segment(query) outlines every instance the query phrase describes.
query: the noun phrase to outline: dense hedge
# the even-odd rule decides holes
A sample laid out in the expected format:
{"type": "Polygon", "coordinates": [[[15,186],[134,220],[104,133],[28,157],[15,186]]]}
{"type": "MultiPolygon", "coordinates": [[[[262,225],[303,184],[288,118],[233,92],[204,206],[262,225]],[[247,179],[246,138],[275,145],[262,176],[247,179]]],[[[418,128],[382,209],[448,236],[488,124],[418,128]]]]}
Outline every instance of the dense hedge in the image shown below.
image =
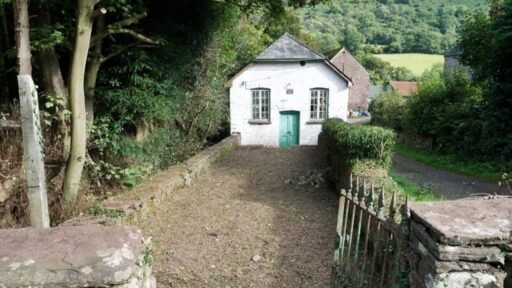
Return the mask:
{"type": "Polygon", "coordinates": [[[320,145],[325,147],[330,157],[337,157],[346,165],[350,167],[354,165],[359,161],[364,161],[369,160],[383,167],[389,167],[391,163],[392,149],[395,142],[395,134],[392,130],[373,126],[351,125],[344,122],[340,119],[327,119],[323,124],[321,133],[319,137],[320,145]]]}
{"type": "Polygon", "coordinates": [[[370,126],[352,125],[346,123],[339,119],[328,119],[323,122],[322,131],[319,136],[319,148],[322,155],[330,166],[333,180],[338,188],[344,186],[349,175],[357,165],[366,167],[381,168],[387,171],[391,164],[391,160],[393,153],[393,148],[395,141],[395,133],[391,130],[383,128],[370,126]]]}

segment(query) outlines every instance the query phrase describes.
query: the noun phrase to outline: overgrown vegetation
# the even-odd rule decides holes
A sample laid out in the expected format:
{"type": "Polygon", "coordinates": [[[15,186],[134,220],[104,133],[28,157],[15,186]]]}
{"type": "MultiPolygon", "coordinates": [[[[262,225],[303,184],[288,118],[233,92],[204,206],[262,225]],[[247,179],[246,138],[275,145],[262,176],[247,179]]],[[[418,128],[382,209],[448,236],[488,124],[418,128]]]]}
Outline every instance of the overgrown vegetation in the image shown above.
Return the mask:
{"type": "MultiPolygon", "coordinates": [[[[40,87],[39,91],[45,148],[51,215],[53,223],[63,220],[62,205],[72,206],[70,213],[77,213],[81,208],[83,195],[111,193],[123,187],[133,187],[148,175],[182,161],[206,146],[226,136],[228,102],[224,82],[262,51],[272,40],[288,30],[307,40],[308,35],[300,31],[298,22],[290,21],[290,9],[323,1],[276,1],[270,0],[224,1],[82,0],[73,2],[30,0],[29,13],[31,34],[30,47],[33,52],[33,78],[40,87]],[[76,27],[87,30],[92,33],[77,33],[76,27]]],[[[17,110],[16,64],[14,59],[11,0],[0,1],[0,68],[8,73],[2,73],[0,79],[0,112],[11,114],[17,110]]],[[[5,203],[18,203],[15,209],[24,210],[25,206],[19,205],[17,193],[10,193],[5,203]]],[[[11,162],[19,162],[20,153],[10,153],[11,162]]],[[[12,165],[1,164],[0,171],[2,176],[12,165]]],[[[5,177],[20,179],[20,173],[14,171],[5,177]]],[[[21,218],[27,213],[17,213],[18,223],[25,224],[21,218]]]]}
{"type": "Polygon", "coordinates": [[[490,13],[483,10],[478,10],[466,18],[463,23],[460,44],[463,51],[462,61],[472,69],[460,68],[442,72],[439,66],[422,76],[417,92],[406,100],[388,95],[382,95],[376,98],[370,107],[373,117],[374,124],[392,128],[398,131],[431,139],[431,149],[446,156],[425,155],[416,151],[401,151],[435,166],[496,181],[503,172],[512,170],[512,87],[512,65],[508,60],[512,55],[510,44],[512,40],[512,0],[492,1],[490,13]]]}
{"type": "Polygon", "coordinates": [[[397,175],[393,173],[389,173],[391,177],[404,192],[408,196],[409,196],[412,201],[420,202],[421,201],[433,201],[440,200],[443,199],[432,191],[431,187],[425,186],[421,186],[401,176],[397,175]]]}

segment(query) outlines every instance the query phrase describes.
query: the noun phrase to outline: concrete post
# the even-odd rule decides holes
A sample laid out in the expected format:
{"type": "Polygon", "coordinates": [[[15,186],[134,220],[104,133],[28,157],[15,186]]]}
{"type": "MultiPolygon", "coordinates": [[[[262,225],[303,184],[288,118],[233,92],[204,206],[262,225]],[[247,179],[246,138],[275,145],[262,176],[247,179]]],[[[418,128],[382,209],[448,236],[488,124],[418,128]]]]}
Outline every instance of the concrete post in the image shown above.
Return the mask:
{"type": "Polygon", "coordinates": [[[44,158],[42,148],[42,139],[39,113],[37,92],[33,81],[31,75],[18,75],[18,81],[21,116],[21,122],[23,138],[23,145],[24,157],[23,161],[26,174],[28,190],[29,211],[32,227],[45,228],[49,227],[49,220],[44,162],[44,158]]]}

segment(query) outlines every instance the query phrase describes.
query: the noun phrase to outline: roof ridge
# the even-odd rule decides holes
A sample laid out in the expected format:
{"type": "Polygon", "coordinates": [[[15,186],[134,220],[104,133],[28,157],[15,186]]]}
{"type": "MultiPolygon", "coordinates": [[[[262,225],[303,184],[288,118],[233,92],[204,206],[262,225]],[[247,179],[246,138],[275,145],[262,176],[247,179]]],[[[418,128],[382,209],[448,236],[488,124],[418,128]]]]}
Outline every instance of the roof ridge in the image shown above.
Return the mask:
{"type": "Polygon", "coordinates": [[[315,54],[323,58],[323,59],[327,59],[327,57],[321,53],[313,49],[306,44],[299,40],[294,36],[291,34],[287,32],[285,32],[279,39],[282,37],[287,36],[305,48],[309,50],[315,54]]]}
{"type": "Polygon", "coordinates": [[[340,55],[341,52],[344,51],[352,58],[353,58],[358,66],[363,70],[365,74],[370,75],[368,71],[351,52],[344,46],[342,46],[338,51],[329,61],[330,61],[334,64],[333,60],[340,55]]]}
{"type": "Polygon", "coordinates": [[[325,60],[328,58],[326,56],[308,46],[308,45],[302,42],[287,32],[286,32],[277,39],[255,58],[255,61],[282,61],[291,60],[312,61],[325,60]]]}

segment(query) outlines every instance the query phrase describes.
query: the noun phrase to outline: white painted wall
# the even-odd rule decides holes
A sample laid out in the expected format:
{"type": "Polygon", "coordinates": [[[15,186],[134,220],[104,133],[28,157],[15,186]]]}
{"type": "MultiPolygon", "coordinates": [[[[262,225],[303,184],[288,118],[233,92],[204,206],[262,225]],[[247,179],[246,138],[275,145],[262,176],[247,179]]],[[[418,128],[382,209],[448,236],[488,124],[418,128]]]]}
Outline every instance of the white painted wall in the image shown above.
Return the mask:
{"type": "Polygon", "coordinates": [[[335,118],[347,119],[348,89],[347,82],[323,62],[307,62],[304,67],[297,63],[255,63],[246,69],[233,80],[230,90],[230,107],[231,133],[241,133],[241,145],[261,145],[279,147],[279,120],[281,111],[300,111],[300,145],[316,145],[321,128],[321,124],[309,124],[310,110],[310,88],[328,88],[329,92],[328,114],[329,118],[335,118]],[[252,124],[248,122],[252,117],[252,101],[251,90],[255,88],[267,88],[271,90],[271,111],[271,124],[252,124]],[[286,95],[286,89],[294,89],[294,94],[286,95]]]}

